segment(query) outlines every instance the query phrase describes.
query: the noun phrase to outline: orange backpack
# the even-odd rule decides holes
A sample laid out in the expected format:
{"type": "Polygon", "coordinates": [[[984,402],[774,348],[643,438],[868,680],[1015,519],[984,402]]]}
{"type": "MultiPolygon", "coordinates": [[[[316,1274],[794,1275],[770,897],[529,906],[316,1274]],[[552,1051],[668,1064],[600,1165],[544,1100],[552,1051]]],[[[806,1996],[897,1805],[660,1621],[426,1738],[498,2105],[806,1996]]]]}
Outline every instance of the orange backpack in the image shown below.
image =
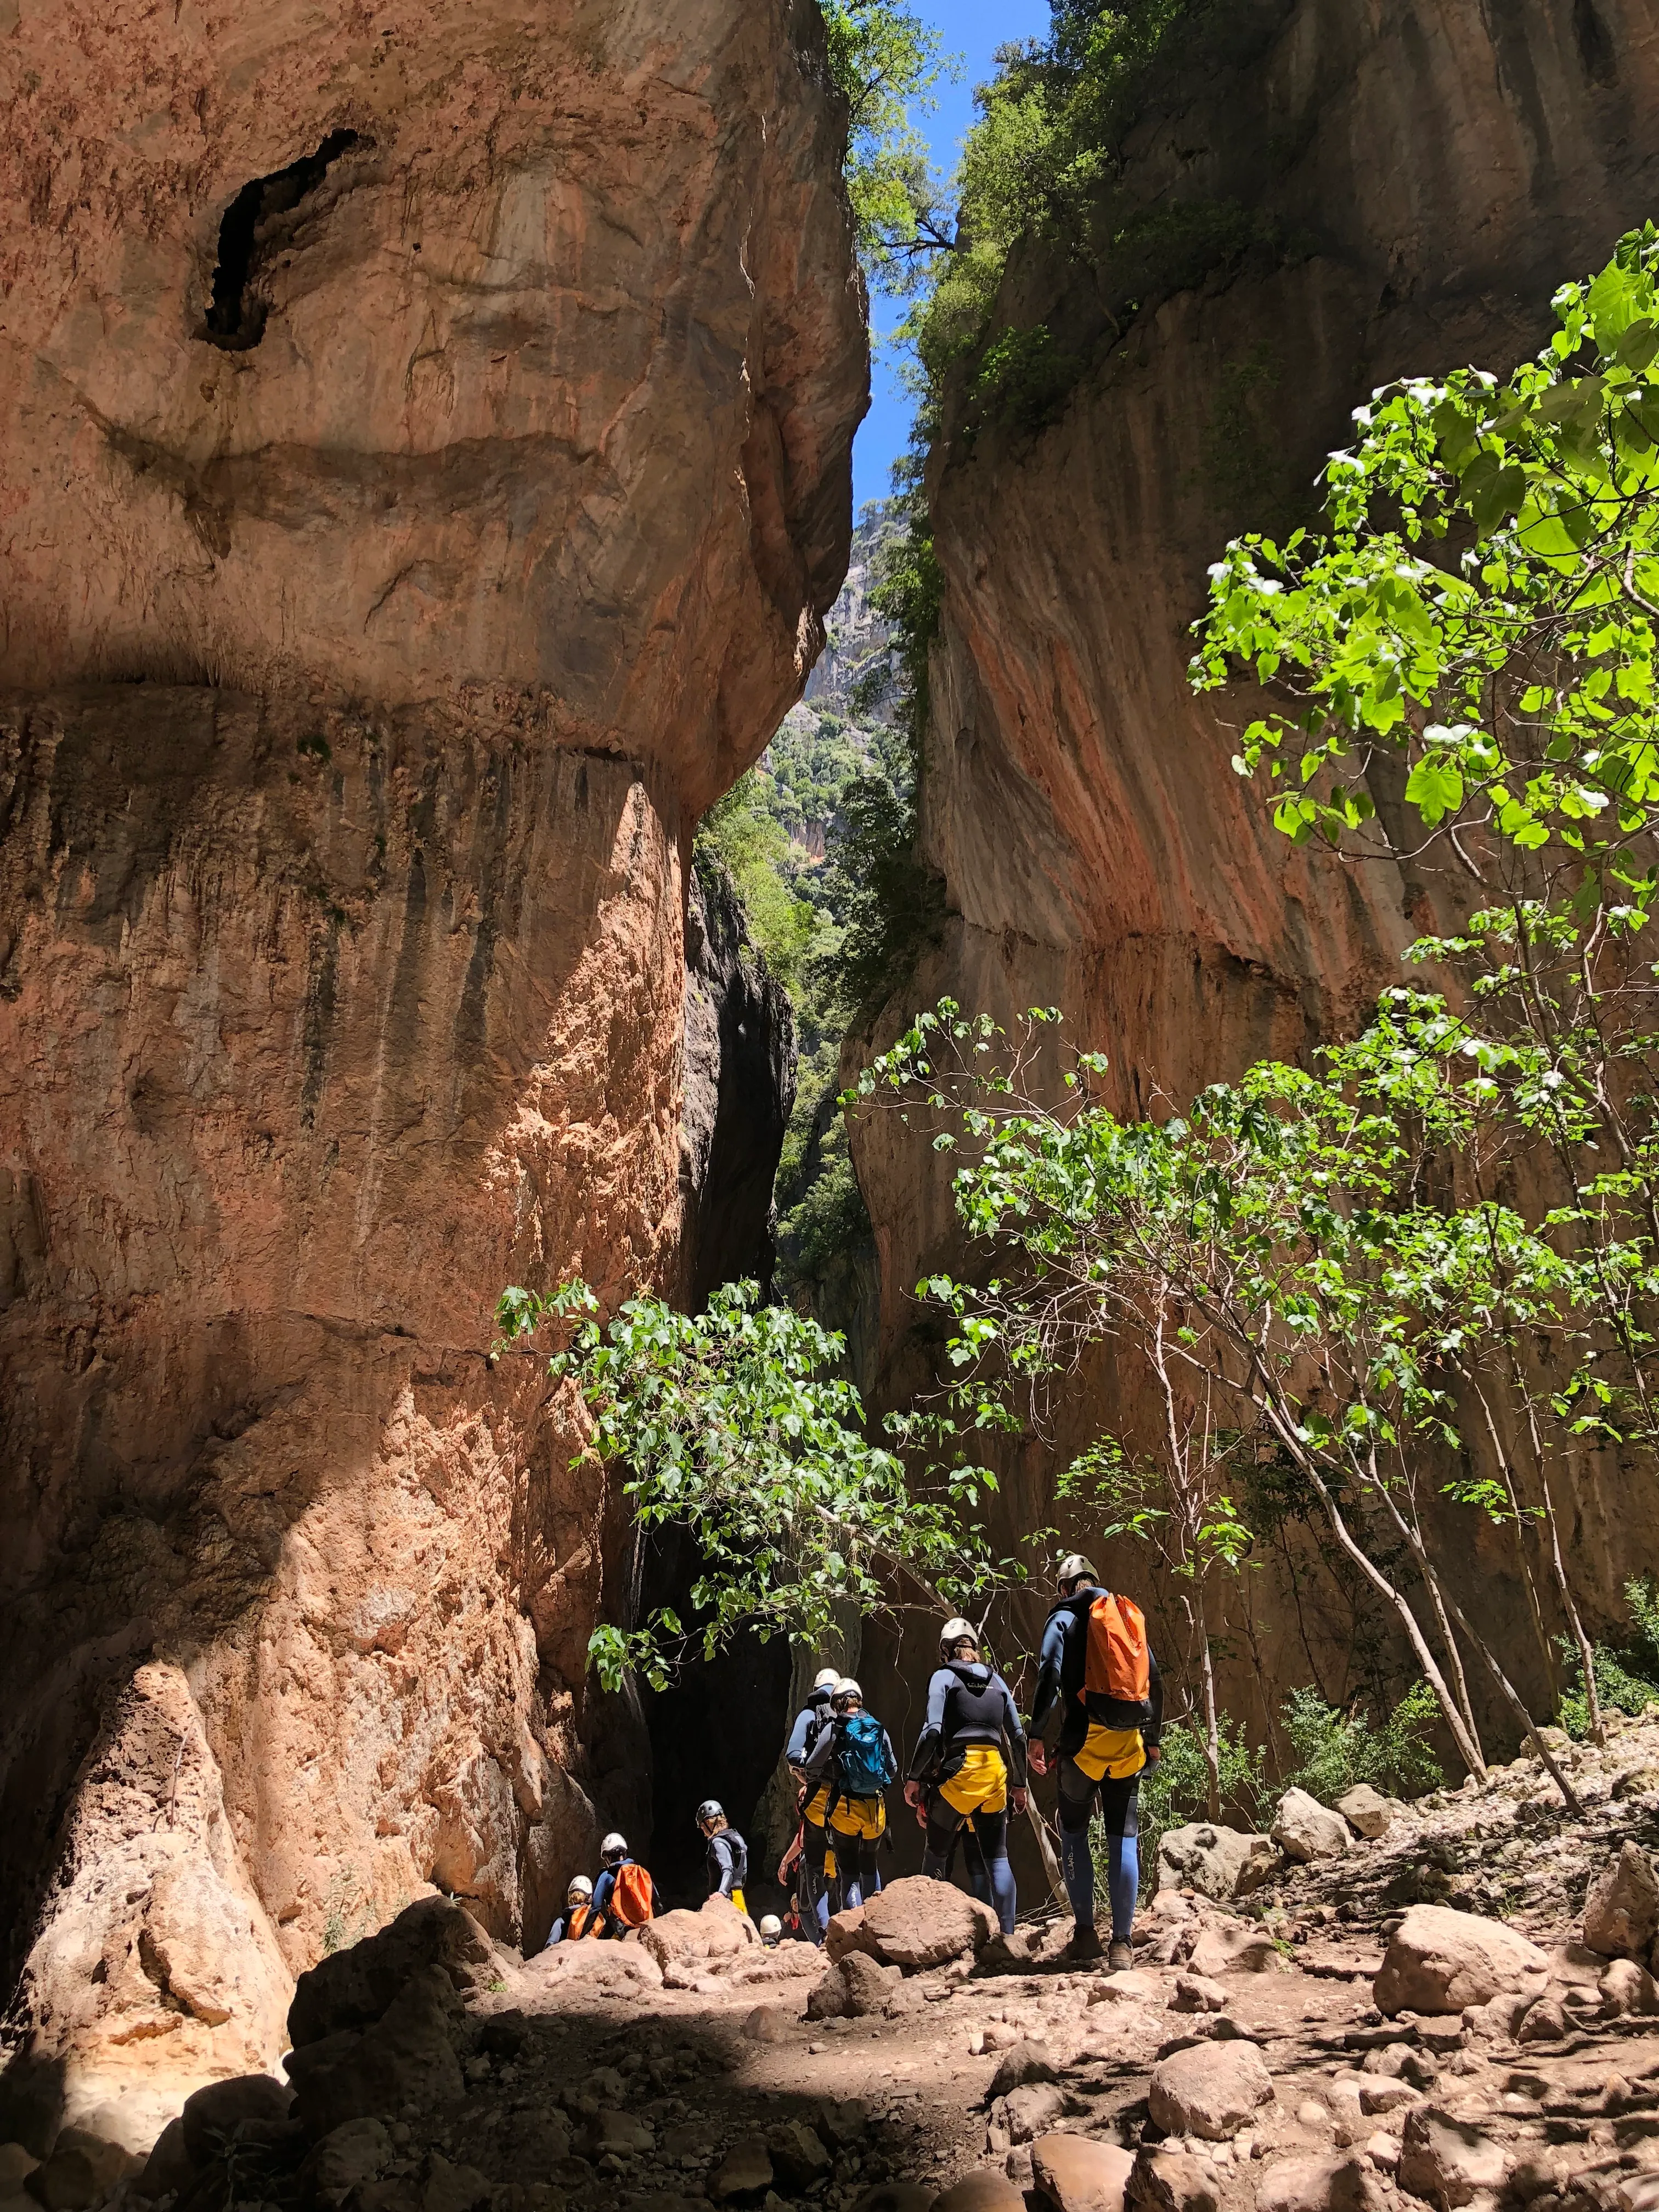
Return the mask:
{"type": "Polygon", "coordinates": [[[632,1861],[625,1863],[617,1869],[608,1906],[609,1914],[623,1926],[633,1928],[642,1926],[653,1918],[651,1877],[646,1869],[632,1861]]]}
{"type": "Polygon", "coordinates": [[[599,1926],[592,1906],[589,1905],[580,1905],[571,1909],[568,1917],[566,1931],[567,1940],[576,1940],[586,1936],[598,1936],[599,1926]]]}
{"type": "Polygon", "coordinates": [[[1078,1696],[1084,1701],[1100,1696],[1120,1703],[1145,1704],[1149,1698],[1150,1677],[1148,1642],[1143,1613],[1132,1601],[1106,1592],[1093,1600],[1089,1615],[1084,1685],[1078,1696]]]}

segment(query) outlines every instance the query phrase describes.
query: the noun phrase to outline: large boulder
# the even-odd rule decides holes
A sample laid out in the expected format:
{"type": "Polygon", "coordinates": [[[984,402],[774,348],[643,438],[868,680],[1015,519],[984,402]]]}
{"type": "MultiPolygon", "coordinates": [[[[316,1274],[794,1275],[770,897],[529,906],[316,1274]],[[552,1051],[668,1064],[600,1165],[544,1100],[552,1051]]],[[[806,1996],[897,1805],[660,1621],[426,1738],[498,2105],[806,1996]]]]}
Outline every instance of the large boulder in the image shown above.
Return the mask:
{"type": "Polygon", "coordinates": [[[345,2028],[295,2049],[283,2061],[295,2093],[293,2115],[316,2142],[347,2121],[362,2117],[398,2114],[409,2105],[428,2113],[461,2100],[465,2088],[454,2044],[460,2031],[460,2008],[453,1984],[442,1968],[434,1965],[411,1977],[375,2024],[360,2033],[345,2028]]]}
{"type": "Polygon", "coordinates": [[[1383,1835],[1405,1810],[1398,1801],[1383,1796],[1370,1784],[1362,1783],[1352,1787],[1336,1801],[1334,1810],[1362,1837],[1372,1840],[1383,1835]]]}
{"type": "Polygon", "coordinates": [[[922,1971],[969,1955],[977,1955],[998,1932],[998,1922],[989,1908],[951,1885],[921,1875],[900,1878],[860,1907],[831,1917],[824,1946],[832,1962],[859,1951],[908,1972],[922,1971]]]}
{"type": "Polygon", "coordinates": [[[1036,2137],[1031,2147],[1034,2187],[1038,2197],[1055,2212],[1122,2212],[1125,2188],[1134,2163],[1133,2154],[1117,2146],[1070,2134],[1051,2133],[1036,2137]]]}
{"type": "Polygon", "coordinates": [[[1024,2196],[1001,2170],[987,2167],[965,2175],[933,2200],[933,2212],[1025,2212],[1024,2196]]]}
{"type": "Polygon", "coordinates": [[[1586,1899],[1583,1926],[1583,1942],[1587,1948],[1604,1956],[1644,1959],[1659,1929],[1659,1880],[1647,1855],[1632,1841],[1626,1840],[1618,1856],[1593,1881],[1586,1899]]]}
{"type": "Polygon", "coordinates": [[[1273,2099],[1273,2081],[1261,2055],[1252,2042],[1239,2040],[1220,2043],[1206,2042],[1177,2051],[1155,2066],[1151,2081],[1150,2109],[1152,2120],[1167,2134],[1195,2135],[1212,2141],[1228,2138],[1249,2124],[1258,2108],[1273,2099]]]}
{"type": "Polygon", "coordinates": [[[222,2152],[239,2126],[244,2122],[279,2123],[289,2119],[294,2101],[293,2089],[268,2074],[256,2074],[205,2085],[185,2099],[180,2116],[185,2148],[192,2164],[200,2166],[222,2152]]]}
{"type": "Polygon", "coordinates": [[[1034,2082],[1054,2082],[1057,2072],[1054,2054],[1042,2042],[1024,2039],[1015,2044],[1002,2056],[986,2094],[988,2103],[1034,2082]]]}
{"type": "Polygon", "coordinates": [[[1140,2148],[1126,2186],[1126,2206],[1133,2212],[1229,2212],[1243,2194],[1237,2181],[1230,2186],[1214,2165],[1163,2144],[1140,2148]]]}
{"type": "Polygon", "coordinates": [[[1280,1864],[1279,1852],[1268,1837],[1206,1822],[1195,1823],[1165,1832],[1159,1839],[1158,1884],[1159,1890],[1192,1888],[1219,1902],[1229,1902],[1257,1888],[1280,1864]]]}
{"type": "Polygon", "coordinates": [[[440,1968],[463,2002],[477,1998],[499,1975],[498,1954],[481,1925],[462,1907],[441,1895],[417,1900],[375,1935],[325,1958],[299,1977],[287,2018],[289,2040],[295,2050],[344,2029],[366,2027],[377,2021],[413,1976],[429,1966],[440,1968]]]}
{"type": "Polygon", "coordinates": [[[1478,2192],[1498,2190],[1504,2182],[1506,2166],[1505,2148],[1472,2124],[1431,2107],[1413,2112],[1405,2123],[1398,2172],[1401,2188],[1444,2209],[1468,2203],[1478,2192]]]}
{"type": "Polygon", "coordinates": [[[1437,2014],[1457,2013],[1506,1994],[1542,1995],[1548,1966],[1545,1954],[1520,1933],[1504,1923],[1442,1906],[1418,1905],[1409,1910],[1391,1938],[1374,1986],[1376,2003],[1390,2017],[1406,2010],[1437,2014]]]}
{"type": "Polygon", "coordinates": [[[637,1945],[661,1967],[666,1986],[684,1986],[688,1977],[737,1962],[742,1956],[762,1948],[757,1930],[746,1915],[739,1913],[725,1897],[710,1897],[700,1910],[676,1909],[658,1917],[640,1929],[637,1945]]]}
{"type": "Polygon", "coordinates": [[[1270,1832],[1273,1842],[1291,1859],[1303,1863],[1345,1854],[1349,1848],[1350,1832],[1346,1819],[1298,1787],[1286,1790],[1279,1803],[1270,1832]]]}
{"type": "Polygon", "coordinates": [[[897,1966],[885,1966],[866,1954],[853,1951],[831,1965],[807,1998],[806,2016],[811,2021],[881,2015],[902,1977],[897,1966]]]}

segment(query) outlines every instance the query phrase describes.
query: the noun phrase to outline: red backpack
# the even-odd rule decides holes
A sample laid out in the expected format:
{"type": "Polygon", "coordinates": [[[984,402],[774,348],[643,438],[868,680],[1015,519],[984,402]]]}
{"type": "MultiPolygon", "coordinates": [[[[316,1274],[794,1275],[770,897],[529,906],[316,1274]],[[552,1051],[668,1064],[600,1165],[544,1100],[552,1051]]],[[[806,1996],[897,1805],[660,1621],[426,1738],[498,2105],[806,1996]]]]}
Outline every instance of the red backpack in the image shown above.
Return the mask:
{"type": "Polygon", "coordinates": [[[1078,1693],[1082,1701],[1098,1696],[1121,1703],[1145,1704],[1149,1698],[1150,1679],[1149,1650],[1144,1615],[1133,1601],[1104,1592],[1093,1600],[1089,1615],[1084,1685],[1078,1693]]]}
{"type": "Polygon", "coordinates": [[[647,1869],[629,1860],[617,1869],[608,1906],[610,1916],[623,1925],[632,1929],[642,1926],[653,1918],[652,1881],[647,1869]]]}

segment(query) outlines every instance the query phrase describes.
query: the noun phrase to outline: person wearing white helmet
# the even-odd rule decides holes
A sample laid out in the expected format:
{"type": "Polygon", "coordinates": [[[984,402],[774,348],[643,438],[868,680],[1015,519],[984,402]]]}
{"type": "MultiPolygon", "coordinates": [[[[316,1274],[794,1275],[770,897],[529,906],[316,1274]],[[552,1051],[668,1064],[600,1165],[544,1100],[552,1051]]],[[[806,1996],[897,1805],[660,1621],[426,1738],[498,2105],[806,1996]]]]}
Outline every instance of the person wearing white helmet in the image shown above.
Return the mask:
{"type": "Polygon", "coordinates": [[[747,1870],[747,1848],[744,1838],[732,1826],[720,1802],[709,1797],[698,1807],[696,1816],[696,1825],[707,1841],[710,1895],[726,1895],[740,1912],[747,1911],[744,1894],[747,1870]]]}
{"type": "Polygon", "coordinates": [[[1031,1723],[1033,1769],[1045,1773],[1056,1751],[1062,1874],[1075,1918],[1067,1954],[1074,1959],[1098,1958],[1103,1948],[1095,1923],[1095,1869],[1088,1837],[1091,1817],[1098,1805],[1107,1837],[1112,1929],[1107,1966],[1114,1972],[1133,1966],[1132,1936],[1139,1888],[1138,1800],[1140,1773],[1161,1757],[1162,1684],[1140,1609],[1130,1599],[1106,1591],[1091,1560],[1076,1553],[1061,1560],[1056,1572],[1057,1599],[1045,1626],[1031,1723]]]}
{"type": "Polygon", "coordinates": [[[593,1885],[586,1876],[579,1874],[574,1876],[568,1887],[565,1913],[554,1921],[544,1948],[550,1949],[561,1942],[599,1936],[601,1924],[592,1907],[593,1885]]]}
{"type": "Polygon", "coordinates": [[[829,1913],[827,1890],[822,1871],[825,1863],[823,1810],[815,1791],[806,1788],[806,1764],[821,1731],[829,1724],[831,1692],[840,1677],[838,1670],[830,1666],[817,1672],[810,1693],[792,1729],[783,1755],[799,1790],[797,1809],[800,1817],[798,1832],[777,1874],[781,1886],[787,1880],[787,1869],[792,1860],[798,1860],[799,1909],[803,1931],[815,1945],[823,1942],[829,1913]]]}
{"type": "Polygon", "coordinates": [[[936,1879],[945,1879],[958,1830],[968,1821],[983,1856],[994,1908],[1005,1933],[1012,1933],[1017,1916],[1017,1892],[1006,1847],[1007,1809],[1022,1814],[1026,1808],[1025,1739],[1012,1694],[1002,1677],[980,1658],[978,1638],[970,1623],[958,1617],[947,1621],[940,1635],[940,1663],[930,1680],[925,1719],[905,1786],[906,1801],[920,1811],[926,1799],[927,1838],[921,1871],[936,1879]]]}
{"type": "Polygon", "coordinates": [[[808,1786],[823,1806],[822,1832],[833,1856],[833,1872],[826,1858],[832,1911],[842,1911],[861,1904],[877,1893],[877,1850],[886,1829],[885,1788],[896,1778],[897,1765],[888,1734],[877,1717],[865,1709],[861,1687],[854,1678],[839,1679],[831,1695],[831,1727],[820,1732],[806,1766],[808,1786]]]}
{"type": "Polygon", "coordinates": [[[763,1917],[758,1924],[758,1930],[763,1945],[768,1948],[777,1948],[782,1939],[782,1924],[777,1915],[769,1914],[763,1917]]]}
{"type": "Polygon", "coordinates": [[[663,1911],[653,1876],[634,1858],[624,1836],[616,1831],[606,1834],[601,1846],[603,1869],[593,1894],[593,1910],[603,1921],[602,1935],[617,1939],[625,1939],[663,1911]]]}

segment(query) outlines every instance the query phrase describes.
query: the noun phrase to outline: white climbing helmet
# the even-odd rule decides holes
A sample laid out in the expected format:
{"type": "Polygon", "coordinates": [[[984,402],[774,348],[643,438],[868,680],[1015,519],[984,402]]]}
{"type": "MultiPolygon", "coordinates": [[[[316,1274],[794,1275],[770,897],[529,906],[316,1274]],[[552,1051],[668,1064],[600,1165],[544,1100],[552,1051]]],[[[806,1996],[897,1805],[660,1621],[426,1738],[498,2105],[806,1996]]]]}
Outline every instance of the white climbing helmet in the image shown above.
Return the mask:
{"type": "Polygon", "coordinates": [[[819,1671],[815,1676],[812,1686],[814,1691],[833,1690],[840,1677],[836,1668],[826,1668],[819,1671]]]}
{"type": "Polygon", "coordinates": [[[607,1866],[626,1856],[629,1848],[625,1837],[617,1832],[611,1832],[605,1836],[601,1845],[601,1857],[607,1866]]]}
{"type": "Polygon", "coordinates": [[[940,1633],[939,1646],[941,1655],[947,1657],[957,1644],[964,1641],[970,1642],[977,1648],[979,1638],[971,1623],[963,1617],[953,1617],[945,1623],[940,1633]]]}
{"type": "Polygon", "coordinates": [[[759,1923],[759,1932],[763,1939],[781,1937],[782,1931],[781,1920],[775,1915],[769,1914],[763,1917],[759,1923]]]}
{"type": "Polygon", "coordinates": [[[855,1679],[849,1677],[837,1678],[832,1694],[831,1705],[838,1706],[846,1701],[855,1699],[862,1704],[863,1695],[860,1686],[855,1679]]]}
{"type": "Polygon", "coordinates": [[[1091,1583],[1098,1582],[1097,1569],[1084,1555],[1073,1553],[1062,1559],[1056,1571],[1056,1584],[1060,1587],[1085,1579],[1091,1583]]]}
{"type": "Polygon", "coordinates": [[[593,1885],[587,1876],[580,1874],[574,1876],[568,1884],[567,1894],[567,1905],[573,1905],[579,1899],[585,1901],[592,1899],[593,1885]]]}

